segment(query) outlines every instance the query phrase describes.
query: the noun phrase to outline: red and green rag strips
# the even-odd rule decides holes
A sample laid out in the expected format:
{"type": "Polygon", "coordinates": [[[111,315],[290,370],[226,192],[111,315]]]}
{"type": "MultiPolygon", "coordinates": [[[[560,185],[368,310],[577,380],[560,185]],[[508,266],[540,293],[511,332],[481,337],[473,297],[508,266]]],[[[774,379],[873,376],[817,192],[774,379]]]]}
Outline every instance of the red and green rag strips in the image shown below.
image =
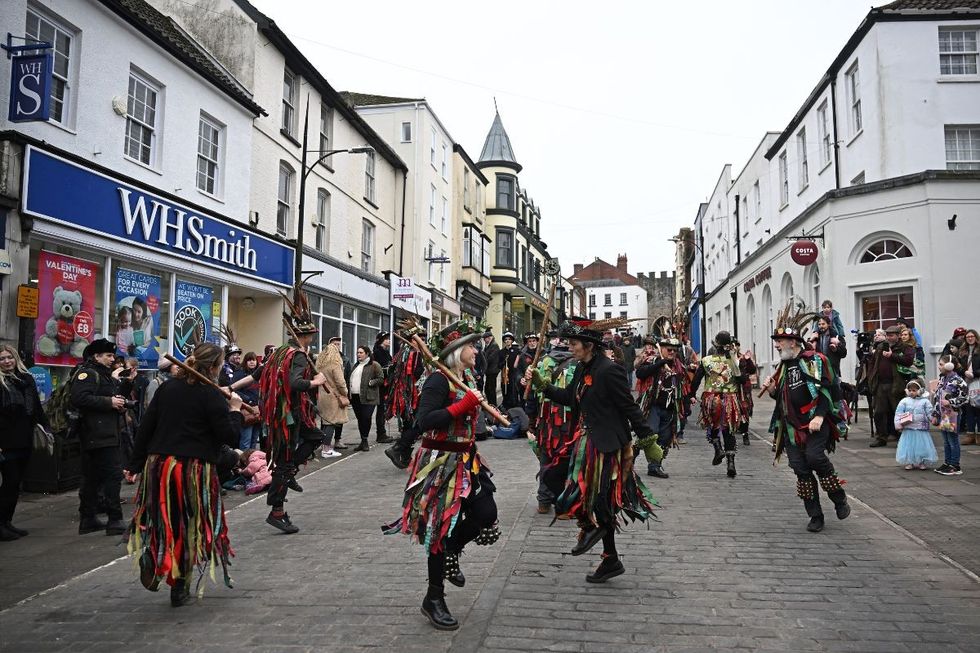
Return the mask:
{"type": "Polygon", "coordinates": [[[410,424],[417,408],[420,392],[420,379],[425,369],[421,354],[406,344],[401,349],[386,382],[386,390],[385,394],[387,405],[386,418],[390,420],[394,417],[399,418],[404,426],[410,424]]]}
{"type": "Polygon", "coordinates": [[[727,429],[734,432],[743,420],[743,405],[737,393],[733,392],[710,392],[704,391],[701,398],[701,410],[698,423],[707,429],[727,429]]]}
{"type": "Polygon", "coordinates": [[[138,560],[145,555],[153,562],[156,581],[163,581],[172,586],[179,578],[189,581],[195,567],[202,576],[207,571],[214,582],[216,568],[220,565],[226,587],[233,587],[229,573],[230,559],[234,554],[230,544],[218,477],[214,465],[202,460],[150,454],[145,464],[138,489],[135,512],[128,531],[128,552],[138,560]]]}
{"type": "Polygon", "coordinates": [[[653,511],[657,504],[653,496],[633,470],[633,453],[631,445],[613,452],[604,453],[597,450],[583,428],[571,457],[565,489],[555,501],[556,519],[562,517],[575,518],[582,524],[625,526],[628,521],[644,520],[655,515],[653,511]]]}
{"type": "MultiPolygon", "coordinates": [[[[295,449],[295,443],[290,441],[295,429],[290,429],[295,423],[295,414],[289,377],[293,357],[297,355],[307,355],[296,348],[287,344],[282,346],[273,353],[260,381],[261,411],[264,421],[264,427],[268,434],[267,455],[270,468],[280,463],[289,462],[290,453],[295,449]],[[274,458],[279,451],[285,452],[286,461],[279,461],[274,458]]],[[[307,393],[300,393],[299,417],[307,427],[315,427],[315,404],[307,393]]],[[[307,367],[307,374],[310,379],[312,367],[307,367]]]]}

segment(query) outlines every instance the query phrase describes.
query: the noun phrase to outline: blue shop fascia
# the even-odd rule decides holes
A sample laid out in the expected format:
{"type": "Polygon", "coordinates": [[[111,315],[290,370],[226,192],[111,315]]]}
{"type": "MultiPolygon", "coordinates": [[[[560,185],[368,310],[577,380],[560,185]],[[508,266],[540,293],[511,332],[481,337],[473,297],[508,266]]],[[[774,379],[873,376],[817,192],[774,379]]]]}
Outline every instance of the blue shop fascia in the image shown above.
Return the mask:
{"type": "MultiPolygon", "coordinates": [[[[218,215],[177,196],[37,142],[4,141],[4,152],[20,162],[19,195],[13,198],[9,182],[0,207],[10,274],[2,276],[0,339],[15,344],[40,381],[46,373],[53,387],[66,378],[86,341],[103,336],[117,343],[117,353],[137,358],[142,369],[155,370],[160,357],[168,353],[183,359],[198,340],[220,342],[220,326],[232,325],[243,348],[261,354],[263,345],[282,343],[281,294],[292,286],[295,251],[291,244],[253,230],[244,220],[218,215]],[[18,316],[31,306],[17,305],[18,285],[37,289],[37,316],[18,316]]],[[[7,179],[15,178],[7,165],[7,179]]]]}

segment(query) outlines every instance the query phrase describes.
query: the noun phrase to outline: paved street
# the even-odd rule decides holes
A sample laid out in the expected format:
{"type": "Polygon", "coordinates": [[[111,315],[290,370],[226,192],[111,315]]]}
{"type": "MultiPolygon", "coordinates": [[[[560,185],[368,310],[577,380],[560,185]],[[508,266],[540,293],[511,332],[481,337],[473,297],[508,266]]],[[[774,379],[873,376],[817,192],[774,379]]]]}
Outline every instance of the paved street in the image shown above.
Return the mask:
{"type": "MultiPolygon", "coordinates": [[[[455,633],[436,633],[418,612],[426,572],[421,549],[400,537],[381,535],[380,524],[396,515],[405,475],[390,466],[379,448],[316,469],[302,481],[306,491],[292,499],[288,509],[303,532],[286,538],[264,524],[264,499],[242,502],[229,513],[236,558],[234,591],[208,584],[203,604],[174,610],[165,591],[153,595],[141,588],[129,560],[116,561],[80,577],[77,565],[59,579],[46,560],[63,557],[47,547],[28,548],[47,537],[43,519],[33,518],[34,535],[3,547],[0,572],[17,574],[10,562],[45,573],[43,588],[60,586],[0,611],[0,649],[8,651],[241,651],[462,651],[690,651],[723,649],[833,651],[976,651],[980,645],[980,583],[939,556],[941,552],[975,573],[979,568],[977,547],[967,539],[976,532],[976,487],[970,475],[980,457],[968,448],[962,479],[945,479],[930,473],[912,474],[893,467],[894,450],[867,450],[859,430],[835,459],[856,498],[853,515],[842,523],[830,516],[824,533],[810,534],[786,464],[772,467],[769,447],[759,439],[739,454],[739,478],[729,481],[722,466],[710,467],[708,445],[695,436],[667,460],[671,478],[652,485],[663,506],[652,527],[633,526],[618,540],[628,573],[600,587],[586,584],[584,578],[599,556],[570,557],[574,526],[535,514],[534,462],[524,442],[491,441],[482,446],[496,474],[503,537],[493,548],[470,546],[463,559],[467,588],[448,588],[448,602],[464,626],[455,633]]],[[[111,559],[123,552],[96,535],[61,539],[62,546],[102,548],[111,559]]],[[[69,496],[32,501],[24,511],[36,511],[43,502],[72,502],[69,496]]]]}

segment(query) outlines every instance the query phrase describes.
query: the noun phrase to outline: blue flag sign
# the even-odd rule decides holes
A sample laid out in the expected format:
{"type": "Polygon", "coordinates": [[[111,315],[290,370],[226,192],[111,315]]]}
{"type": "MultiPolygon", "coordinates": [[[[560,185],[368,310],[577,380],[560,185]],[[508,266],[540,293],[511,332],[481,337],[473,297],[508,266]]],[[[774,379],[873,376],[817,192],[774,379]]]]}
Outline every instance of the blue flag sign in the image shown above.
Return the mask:
{"type": "Polygon", "coordinates": [[[8,119],[12,122],[47,121],[49,117],[53,59],[50,53],[37,54],[12,57],[12,69],[8,119]]]}

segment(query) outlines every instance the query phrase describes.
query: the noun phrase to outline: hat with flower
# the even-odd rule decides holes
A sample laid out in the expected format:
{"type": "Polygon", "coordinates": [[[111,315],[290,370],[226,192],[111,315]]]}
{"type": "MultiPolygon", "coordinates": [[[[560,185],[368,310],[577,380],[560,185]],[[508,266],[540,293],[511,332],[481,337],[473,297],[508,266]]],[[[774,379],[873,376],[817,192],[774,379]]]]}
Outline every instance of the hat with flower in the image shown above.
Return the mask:
{"type": "Polygon", "coordinates": [[[439,360],[444,361],[453,352],[468,344],[473,343],[481,338],[487,329],[486,324],[459,320],[438,332],[431,337],[428,344],[430,350],[439,360]]]}

